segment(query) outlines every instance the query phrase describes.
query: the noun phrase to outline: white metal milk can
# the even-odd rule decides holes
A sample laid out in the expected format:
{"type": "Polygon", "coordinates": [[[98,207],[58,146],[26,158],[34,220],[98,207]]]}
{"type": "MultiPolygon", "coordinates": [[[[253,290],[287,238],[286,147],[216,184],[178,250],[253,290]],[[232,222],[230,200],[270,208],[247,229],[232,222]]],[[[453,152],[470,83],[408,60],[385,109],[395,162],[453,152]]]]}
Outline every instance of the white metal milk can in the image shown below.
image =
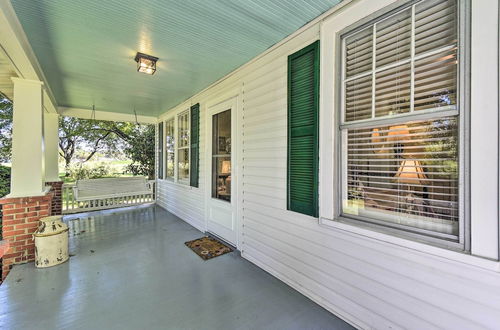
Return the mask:
{"type": "Polygon", "coordinates": [[[62,222],[62,216],[48,216],[50,217],[41,218],[39,226],[34,234],[35,246],[35,266],[38,268],[44,268],[60,264],[69,259],[68,246],[68,225],[62,222]]]}

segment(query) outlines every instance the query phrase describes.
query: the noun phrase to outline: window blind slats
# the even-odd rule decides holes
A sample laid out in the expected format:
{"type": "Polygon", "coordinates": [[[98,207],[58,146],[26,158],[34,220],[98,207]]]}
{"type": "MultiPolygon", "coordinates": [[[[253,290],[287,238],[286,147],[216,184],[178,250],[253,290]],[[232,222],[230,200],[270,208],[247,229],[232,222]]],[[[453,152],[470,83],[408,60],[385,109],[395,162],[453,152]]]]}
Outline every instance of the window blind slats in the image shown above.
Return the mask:
{"type": "MultiPolygon", "coordinates": [[[[412,140],[413,143],[427,142],[446,141],[449,139],[441,137],[431,138],[419,138],[420,136],[417,137],[416,134],[406,134],[399,136],[403,139],[412,140]]],[[[354,143],[351,141],[359,141],[363,139],[358,138],[354,138],[356,139],[349,139],[351,143],[349,145],[350,150],[353,146],[364,146],[366,142],[370,142],[369,141],[365,141],[358,143],[354,143]]],[[[369,144],[372,146],[384,145],[388,144],[385,141],[381,142],[374,142],[375,138],[372,138],[372,142],[369,144]]],[[[383,140],[378,138],[377,138],[376,141],[383,140]]],[[[417,147],[419,146],[414,146],[417,147]]]]}
{"type": "Polygon", "coordinates": [[[424,58],[415,62],[415,110],[421,110],[446,106],[456,105],[457,58],[456,49],[424,58]]]}
{"type": "Polygon", "coordinates": [[[456,1],[452,0],[431,0],[416,4],[415,11],[415,54],[420,54],[429,50],[449,45],[456,44],[457,40],[456,17],[456,1]]]}
{"type": "Polygon", "coordinates": [[[353,91],[346,95],[345,102],[345,121],[350,121],[370,118],[372,111],[372,79],[371,75],[357,79],[346,82],[346,90],[353,91]]]}
{"type": "Polygon", "coordinates": [[[448,24],[445,26],[438,26],[423,33],[418,35],[418,39],[416,39],[416,42],[419,46],[417,55],[424,52],[428,51],[432,49],[439,48],[445,46],[452,45],[456,44],[455,36],[451,35],[454,28],[454,24],[448,24]]]}
{"type": "Polygon", "coordinates": [[[362,200],[364,209],[383,212],[393,216],[403,215],[410,218],[427,219],[433,222],[439,220],[458,221],[458,168],[457,164],[458,140],[458,120],[452,116],[444,119],[429,121],[420,121],[389,126],[363,128],[347,130],[347,192],[349,200],[362,200]]]}
{"type": "Polygon", "coordinates": [[[458,116],[440,118],[439,112],[443,110],[457,110],[457,68],[458,64],[457,47],[457,9],[456,0],[424,0],[382,18],[368,27],[344,38],[344,52],[342,145],[343,171],[342,212],[346,215],[361,216],[363,220],[369,219],[373,222],[408,226],[454,236],[458,235],[459,221],[458,116]],[[402,116],[399,124],[374,124],[370,118],[384,123],[386,118],[402,116]],[[425,109],[435,119],[421,120],[412,116],[425,109]]]}
{"type": "Polygon", "coordinates": [[[376,66],[378,67],[405,59],[410,57],[411,53],[411,9],[408,9],[384,20],[376,25],[376,66]]]}
{"type": "Polygon", "coordinates": [[[346,39],[346,77],[350,77],[368,71],[372,69],[373,41],[373,29],[369,28],[361,31],[355,35],[346,39]]]}
{"type": "Polygon", "coordinates": [[[375,80],[376,85],[375,92],[375,116],[378,117],[390,114],[396,114],[408,112],[410,111],[410,97],[411,93],[410,89],[411,85],[411,68],[409,64],[405,64],[405,65],[392,68],[385,71],[377,72],[375,80]]]}
{"type": "Polygon", "coordinates": [[[436,109],[456,105],[457,55],[456,47],[449,49],[457,44],[457,17],[456,0],[427,0],[414,5],[414,20],[415,60],[412,56],[412,7],[405,9],[382,20],[367,28],[345,38],[345,66],[344,99],[344,122],[348,122],[386,116],[395,116],[413,111],[436,109]],[[373,64],[373,34],[375,28],[375,68],[373,64]],[[448,49],[438,54],[430,54],[440,49],[448,49]],[[375,92],[374,94],[372,85],[375,80],[375,92]],[[371,77],[375,69],[375,79],[371,77]],[[413,93],[410,89],[414,86],[413,93]]]}

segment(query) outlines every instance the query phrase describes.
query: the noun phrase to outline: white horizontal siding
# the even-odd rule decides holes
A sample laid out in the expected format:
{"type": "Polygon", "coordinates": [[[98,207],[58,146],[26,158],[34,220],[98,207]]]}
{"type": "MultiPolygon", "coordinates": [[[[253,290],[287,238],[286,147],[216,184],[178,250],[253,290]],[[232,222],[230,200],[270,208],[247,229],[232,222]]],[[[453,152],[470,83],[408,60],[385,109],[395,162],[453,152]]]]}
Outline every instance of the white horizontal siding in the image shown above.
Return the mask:
{"type": "MultiPolygon", "coordinates": [[[[240,180],[242,184],[241,202],[238,206],[243,233],[240,243],[242,256],[290,285],[329,310],[361,328],[402,328],[425,329],[441,328],[464,329],[500,327],[500,266],[492,270],[422,252],[416,250],[319,224],[317,219],[286,210],[287,118],[287,56],[316,40],[319,35],[319,24],[317,24],[211,87],[192,98],[191,103],[199,102],[204,110],[205,103],[241,86],[242,121],[237,129],[242,130],[243,140],[239,145],[242,159],[240,180]]],[[[204,197],[207,193],[205,185],[191,190],[169,183],[159,182],[159,204],[196,226],[204,227],[204,197]]],[[[200,160],[200,183],[204,182],[205,159],[200,160]]],[[[199,142],[206,140],[203,131],[199,142]]],[[[171,111],[176,111],[186,105],[181,105],[171,111]]],[[[170,111],[161,117],[169,116],[170,111]]]]}
{"type": "Polygon", "coordinates": [[[157,204],[189,223],[196,228],[203,231],[205,226],[204,221],[204,200],[200,190],[195,188],[191,189],[164,180],[158,180],[158,190],[157,204]]]}
{"type": "MultiPolygon", "coordinates": [[[[189,223],[193,226],[201,231],[205,231],[205,221],[204,184],[204,178],[205,174],[204,163],[205,154],[200,151],[199,182],[199,188],[191,187],[189,185],[179,184],[169,180],[157,180],[157,204],[189,223]]],[[[205,121],[204,108],[200,105],[200,137],[199,144],[200,150],[204,150],[205,146],[205,121]]],[[[162,120],[168,119],[187,109],[197,102],[189,102],[179,106],[167,116],[163,116],[162,120]]],[[[166,164],[164,159],[165,167],[166,164]]]]}

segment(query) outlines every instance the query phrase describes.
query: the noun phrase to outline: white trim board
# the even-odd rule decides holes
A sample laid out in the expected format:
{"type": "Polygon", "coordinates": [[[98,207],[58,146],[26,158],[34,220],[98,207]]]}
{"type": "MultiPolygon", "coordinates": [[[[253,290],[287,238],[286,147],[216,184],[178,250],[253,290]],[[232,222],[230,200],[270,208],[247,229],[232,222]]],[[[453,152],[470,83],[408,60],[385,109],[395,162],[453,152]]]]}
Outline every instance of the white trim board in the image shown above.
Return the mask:
{"type": "Polygon", "coordinates": [[[47,111],[54,113],[57,106],[57,102],[40,65],[14,10],[10,1],[0,1],[0,51],[4,52],[6,56],[10,61],[19,78],[42,81],[44,84],[44,99],[50,100],[46,106],[47,111]]]}

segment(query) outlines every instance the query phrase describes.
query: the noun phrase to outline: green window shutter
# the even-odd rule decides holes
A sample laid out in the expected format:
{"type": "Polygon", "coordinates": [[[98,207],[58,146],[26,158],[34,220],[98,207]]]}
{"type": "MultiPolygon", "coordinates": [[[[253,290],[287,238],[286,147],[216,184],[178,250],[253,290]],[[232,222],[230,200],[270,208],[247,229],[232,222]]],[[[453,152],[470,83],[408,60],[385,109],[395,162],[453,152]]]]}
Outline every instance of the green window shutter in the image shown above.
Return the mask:
{"type": "Polygon", "coordinates": [[[158,123],[158,175],[158,179],[163,179],[163,122],[158,123]]]}
{"type": "Polygon", "coordinates": [[[200,114],[200,107],[199,103],[198,103],[190,107],[190,130],[191,128],[190,137],[190,186],[199,187],[199,136],[200,114]]]}
{"type": "Polygon", "coordinates": [[[318,218],[318,168],[319,164],[318,147],[319,87],[319,40],[288,57],[288,153],[287,176],[287,209],[318,218]]]}

